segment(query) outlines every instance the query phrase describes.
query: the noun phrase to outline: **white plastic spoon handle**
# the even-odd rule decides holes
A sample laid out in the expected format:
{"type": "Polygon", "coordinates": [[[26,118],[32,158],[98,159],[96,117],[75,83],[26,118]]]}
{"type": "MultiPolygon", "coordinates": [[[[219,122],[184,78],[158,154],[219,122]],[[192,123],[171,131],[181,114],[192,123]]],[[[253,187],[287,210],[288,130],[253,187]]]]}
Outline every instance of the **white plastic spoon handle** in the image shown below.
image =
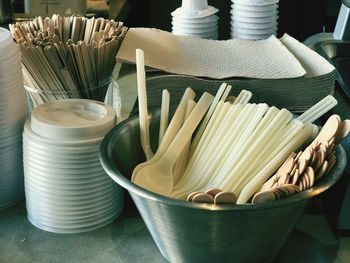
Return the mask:
{"type": "Polygon", "coordinates": [[[187,88],[177,108],[167,129],[163,137],[163,139],[160,145],[159,146],[155,156],[155,160],[159,160],[172,142],[181,127],[183,123],[183,120],[187,106],[188,101],[192,99],[194,99],[195,95],[194,91],[190,88],[187,88]]]}
{"type": "Polygon", "coordinates": [[[336,106],[338,102],[337,101],[333,96],[329,95],[317,103],[297,118],[299,120],[303,122],[304,123],[312,122],[316,120],[324,114],[335,106],[336,106]]]}
{"type": "Polygon", "coordinates": [[[160,145],[166,130],[168,126],[169,109],[170,103],[170,93],[165,88],[162,93],[162,99],[161,110],[160,123],[159,136],[158,145],[160,145]]]}
{"type": "Polygon", "coordinates": [[[149,160],[153,157],[153,153],[150,146],[149,126],[148,119],[147,99],[146,88],[146,83],[144,63],[144,52],[140,49],[136,49],[136,57],[137,79],[138,95],[139,111],[140,133],[142,147],[146,156],[146,159],[149,160]]]}
{"type": "MultiPolygon", "coordinates": [[[[190,147],[191,139],[189,139],[183,150],[177,160],[174,166],[173,171],[173,177],[174,185],[178,182],[182,175],[186,167],[187,162],[188,154],[190,147]]],[[[188,103],[186,110],[185,116],[185,120],[186,120],[192,111],[196,104],[197,103],[192,100],[189,100],[188,103]]]]}
{"type": "Polygon", "coordinates": [[[172,167],[188,141],[197,127],[199,123],[208,109],[210,105],[213,100],[213,96],[209,93],[205,92],[200,99],[183,125],[173,141],[170,145],[167,150],[164,154],[162,158],[168,161],[170,166],[172,167]]]}
{"type": "Polygon", "coordinates": [[[215,96],[212,102],[208,111],[204,117],[194,137],[190,147],[190,155],[191,157],[193,153],[198,144],[199,141],[216,107],[225,90],[227,85],[226,83],[222,83],[215,96]]]}
{"type": "Polygon", "coordinates": [[[245,94],[245,95],[240,103],[243,105],[247,104],[250,100],[252,96],[252,93],[249,91],[244,90],[245,94]]]}
{"type": "Polygon", "coordinates": [[[131,181],[134,182],[136,174],[142,169],[146,166],[153,164],[161,158],[166,150],[173,140],[177,133],[181,127],[183,122],[183,118],[187,107],[187,102],[195,97],[195,93],[191,88],[187,88],[176,110],[164,135],[161,143],[158,147],[157,151],[151,160],[140,164],[136,166],[132,174],[131,181]]]}
{"type": "Polygon", "coordinates": [[[220,97],[220,101],[224,101],[225,102],[232,88],[232,87],[231,85],[227,85],[225,90],[221,98],[220,97]]]}
{"type": "Polygon", "coordinates": [[[238,104],[238,103],[244,106],[246,104],[247,104],[252,96],[252,93],[249,91],[245,90],[241,90],[241,91],[233,103],[233,105],[238,104]]]}

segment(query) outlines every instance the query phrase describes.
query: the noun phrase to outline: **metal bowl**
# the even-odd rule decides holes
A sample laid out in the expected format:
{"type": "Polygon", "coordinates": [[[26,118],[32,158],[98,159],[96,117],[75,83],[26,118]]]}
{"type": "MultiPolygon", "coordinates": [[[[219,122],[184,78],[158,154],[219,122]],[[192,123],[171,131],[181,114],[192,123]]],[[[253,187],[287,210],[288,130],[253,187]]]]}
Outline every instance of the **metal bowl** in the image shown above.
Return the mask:
{"type": "MultiPolygon", "coordinates": [[[[156,244],[164,257],[171,262],[270,262],[275,257],[294,227],[311,197],[318,195],[328,189],[341,177],[346,165],[346,155],[344,149],[339,145],[336,150],[337,162],[331,174],[316,185],[308,190],[288,198],[260,204],[234,205],[215,205],[195,203],[174,199],[159,195],[144,189],[131,182],[130,178],[134,167],[145,159],[140,142],[139,125],[138,116],[134,116],[118,125],[106,135],[101,145],[100,154],[102,165],[111,178],[120,185],[128,190],[156,244]]],[[[151,144],[155,146],[158,139],[158,131],[160,114],[158,110],[152,114],[150,125],[151,144]]]]}

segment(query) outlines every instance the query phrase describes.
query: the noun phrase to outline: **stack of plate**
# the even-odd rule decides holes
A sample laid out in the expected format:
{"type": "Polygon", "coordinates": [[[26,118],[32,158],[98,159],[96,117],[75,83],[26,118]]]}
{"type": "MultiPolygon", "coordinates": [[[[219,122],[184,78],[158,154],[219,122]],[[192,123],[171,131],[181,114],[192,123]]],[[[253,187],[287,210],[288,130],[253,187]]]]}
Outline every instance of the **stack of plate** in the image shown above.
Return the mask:
{"type": "Polygon", "coordinates": [[[0,208],[8,207],[15,204],[24,198],[23,183],[22,150],[22,139],[21,137],[26,115],[25,92],[24,92],[21,68],[20,53],[18,46],[13,40],[10,31],[0,27],[0,52],[1,56],[0,63],[0,208]]]}
{"type": "Polygon", "coordinates": [[[115,118],[115,111],[112,107],[96,101],[77,99],[67,100],[47,103],[39,106],[33,110],[31,117],[25,124],[23,135],[23,157],[26,201],[26,205],[29,221],[38,228],[55,233],[77,233],[92,230],[107,224],[114,220],[122,211],[124,201],[122,189],[113,182],[104,171],[99,160],[99,146],[105,134],[114,126],[115,118]]]}
{"type": "Polygon", "coordinates": [[[218,39],[218,17],[214,14],[218,12],[218,9],[208,5],[207,0],[182,0],[182,6],[171,13],[172,17],[172,33],[178,35],[188,35],[208,39],[218,39]]]}
{"type": "Polygon", "coordinates": [[[231,38],[239,38],[251,40],[256,40],[265,39],[273,35],[277,35],[278,23],[278,4],[279,0],[232,0],[231,19],[231,38]]]}

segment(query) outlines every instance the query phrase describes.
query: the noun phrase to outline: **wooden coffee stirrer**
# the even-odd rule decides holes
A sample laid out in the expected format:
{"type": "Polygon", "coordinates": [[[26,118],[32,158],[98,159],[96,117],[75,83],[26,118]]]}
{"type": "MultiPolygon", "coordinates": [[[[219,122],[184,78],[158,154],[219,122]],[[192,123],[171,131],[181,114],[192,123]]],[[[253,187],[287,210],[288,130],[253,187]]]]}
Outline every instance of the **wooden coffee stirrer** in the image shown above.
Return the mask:
{"type": "Polygon", "coordinates": [[[235,204],[237,200],[237,199],[236,195],[232,192],[223,191],[220,189],[216,188],[212,188],[204,192],[198,191],[193,192],[189,194],[186,200],[189,201],[203,203],[224,204],[235,204]]]}

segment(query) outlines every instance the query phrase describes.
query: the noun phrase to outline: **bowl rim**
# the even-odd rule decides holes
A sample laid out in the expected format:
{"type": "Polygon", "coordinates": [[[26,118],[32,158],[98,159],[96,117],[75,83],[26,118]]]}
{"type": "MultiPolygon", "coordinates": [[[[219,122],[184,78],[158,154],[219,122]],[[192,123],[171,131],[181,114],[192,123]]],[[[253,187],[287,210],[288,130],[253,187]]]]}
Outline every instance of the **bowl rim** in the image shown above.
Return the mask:
{"type": "MultiPolygon", "coordinates": [[[[138,115],[136,114],[116,125],[114,128],[109,131],[102,141],[100,147],[100,161],[104,169],[111,179],[128,191],[131,195],[135,194],[139,196],[159,203],[191,209],[198,209],[206,211],[247,211],[265,209],[271,209],[277,207],[299,202],[307,200],[324,192],[336,183],[340,179],[346,169],[347,160],[346,152],[340,143],[335,150],[337,159],[336,163],[329,175],[314,186],[306,190],[287,198],[276,200],[269,202],[254,204],[242,204],[238,205],[224,204],[211,204],[190,202],[161,195],[143,188],[135,184],[125,177],[118,169],[108,154],[109,145],[112,137],[124,130],[126,126],[132,123],[134,126],[138,124],[138,115]]],[[[160,110],[158,109],[148,112],[151,114],[152,118],[160,116],[160,110]]]]}

